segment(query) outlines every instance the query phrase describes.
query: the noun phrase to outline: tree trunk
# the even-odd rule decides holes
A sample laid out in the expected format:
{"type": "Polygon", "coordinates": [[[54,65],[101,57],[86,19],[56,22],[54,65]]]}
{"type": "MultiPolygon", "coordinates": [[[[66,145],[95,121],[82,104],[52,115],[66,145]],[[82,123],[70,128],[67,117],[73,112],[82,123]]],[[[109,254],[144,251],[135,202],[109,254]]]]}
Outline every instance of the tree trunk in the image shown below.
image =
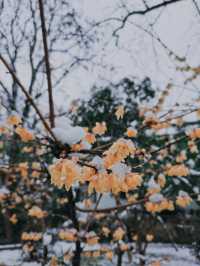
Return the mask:
{"type": "Polygon", "coordinates": [[[122,260],[123,252],[122,252],[119,250],[117,261],[117,266],[122,266],[122,260]]]}
{"type": "Polygon", "coordinates": [[[11,243],[13,239],[12,238],[12,228],[11,224],[9,220],[9,216],[7,212],[4,214],[4,219],[5,233],[6,241],[7,243],[11,243]]]}
{"type": "MultiPolygon", "coordinates": [[[[75,229],[79,232],[79,223],[77,217],[75,206],[75,202],[72,189],[71,188],[68,192],[68,198],[69,202],[68,202],[70,209],[70,217],[73,223],[75,229]]],[[[82,253],[81,243],[79,239],[77,239],[77,241],[75,243],[75,250],[74,255],[72,261],[72,266],[80,266],[81,264],[81,251],[82,253]]]]}

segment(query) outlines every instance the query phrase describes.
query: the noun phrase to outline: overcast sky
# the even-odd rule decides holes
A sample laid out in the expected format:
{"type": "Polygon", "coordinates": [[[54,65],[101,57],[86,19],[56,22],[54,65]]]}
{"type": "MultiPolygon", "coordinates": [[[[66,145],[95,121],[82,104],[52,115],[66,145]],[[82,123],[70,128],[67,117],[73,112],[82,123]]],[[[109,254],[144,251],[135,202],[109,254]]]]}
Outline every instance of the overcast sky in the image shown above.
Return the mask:
{"type": "MultiPolygon", "coordinates": [[[[119,25],[115,23],[110,24],[106,24],[101,28],[105,35],[100,42],[95,48],[98,53],[97,61],[103,63],[106,67],[102,68],[93,66],[87,71],[75,71],[69,80],[70,93],[71,97],[76,97],[85,94],[94,82],[103,82],[103,80],[117,80],[121,77],[129,75],[141,78],[149,76],[155,84],[162,89],[171,80],[178,85],[172,94],[171,100],[175,101],[188,98],[193,96],[196,89],[195,87],[184,88],[183,83],[185,76],[181,73],[176,71],[176,67],[177,63],[169,57],[161,45],[147,33],[137,27],[138,25],[145,29],[152,30],[148,25],[156,20],[153,28],[154,34],[160,38],[166,45],[170,49],[180,56],[186,56],[189,63],[195,66],[199,64],[200,50],[199,44],[200,38],[200,15],[198,14],[192,1],[189,0],[178,3],[172,5],[154,12],[145,16],[135,16],[130,19],[124,29],[119,32],[119,38],[118,47],[115,44],[116,39],[111,37],[112,29],[119,25]],[[105,50],[101,48],[107,43],[105,50]]],[[[91,20],[100,21],[106,18],[123,15],[118,8],[121,1],[111,0],[100,0],[96,1],[92,0],[74,1],[83,16],[91,20]]],[[[142,1],[123,1],[130,4],[131,10],[141,8],[139,4],[142,1]]],[[[151,0],[149,3],[153,4],[157,2],[151,0]]]]}
{"type": "MultiPolygon", "coordinates": [[[[66,78],[59,89],[54,89],[55,102],[57,107],[63,106],[66,111],[71,100],[79,97],[87,97],[93,84],[105,84],[111,81],[117,81],[121,78],[129,76],[135,77],[142,79],[147,76],[151,78],[153,84],[161,90],[165,88],[167,83],[171,82],[175,85],[168,99],[168,106],[174,105],[177,102],[191,102],[199,93],[199,79],[189,85],[185,86],[184,81],[188,75],[176,70],[176,66],[181,64],[171,58],[156,38],[160,38],[165,45],[179,56],[187,58],[187,62],[193,66],[199,66],[200,50],[200,14],[198,13],[192,0],[185,0],[154,11],[143,16],[132,16],[122,30],[118,32],[119,36],[117,46],[116,42],[117,39],[112,36],[113,31],[120,25],[116,22],[104,23],[97,30],[97,36],[100,42],[96,42],[91,47],[90,54],[94,55],[92,62],[88,62],[86,70],[82,68],[75,68],[66,78]],[[153,23],[153,27],[148,26],[153,23]],[[153,33],[154,37],[148,33],[153,33]]],[[[74,0],[70,2],[80,14],[82,21],[86,19],[91,22],[99,22],[111,17],[123,17],[127,12],[119,6],[123,3],[127,5],[130,11],[143,9],[142,0],[74,0]]],[[[20,66],[18,74],[22,81],[26,86],[30,80],[26,64],[20,66]]],[[[60,64],[68,60],[67,56],[63,55],[59,58],[50,58],[52,64],[60,64]]],[[[40,102],[40,108],[46,112],[48,111],[47,102],[43,97],[40,102]]],[[[1,78],[8,79],[5,69],[0,65],[1,78]]],[[[160,0],[146,0],[150,6],[160,2],[160,0]]],[[[24,61],[29,55],[24,51],[24,61]]],[[[196,1],[200,7],[200,0],[196,1]]]]}

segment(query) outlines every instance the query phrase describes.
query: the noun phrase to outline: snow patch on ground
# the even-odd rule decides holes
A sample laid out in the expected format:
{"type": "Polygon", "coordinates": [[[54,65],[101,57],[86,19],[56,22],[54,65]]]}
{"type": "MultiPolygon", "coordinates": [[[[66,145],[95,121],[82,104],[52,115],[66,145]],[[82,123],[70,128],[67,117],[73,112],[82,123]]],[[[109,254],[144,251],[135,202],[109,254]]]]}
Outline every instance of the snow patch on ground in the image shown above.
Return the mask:
{"type": "MultiPolygon", "coordinates": [[[[147,265],[151,262],[157,260],[161,260],[161,266],[198,266],[200,265],[195,259],[191,252],[191,250],[187,247],[182,246],[178,246],[178,251],[169,244],[150,244],[147,249],[147,253],[148,257],[147,265]]],[[[22,256],[22,251],[19,249],[15,250],[0,250],[0,265],[4,264],[7,266],[40,266],[40,264],[33,262],[23,262],[23,264],[21,260],[22,256]]],[[[72,248],[71,244],[59,241],[53,248],[55,252],[59,250],[60,254],[72,248]]],[[[133,261],[131,262],[128,261],[128,257],[126,256],[123,257],[123,266],[134,266],[138,259],[136,255],[133,256],[133,261]]],[[[103,260],[102,259],[98,265],[105,266],[112,266],[116,265],[116,261],[111,262],[103,260]]]]}

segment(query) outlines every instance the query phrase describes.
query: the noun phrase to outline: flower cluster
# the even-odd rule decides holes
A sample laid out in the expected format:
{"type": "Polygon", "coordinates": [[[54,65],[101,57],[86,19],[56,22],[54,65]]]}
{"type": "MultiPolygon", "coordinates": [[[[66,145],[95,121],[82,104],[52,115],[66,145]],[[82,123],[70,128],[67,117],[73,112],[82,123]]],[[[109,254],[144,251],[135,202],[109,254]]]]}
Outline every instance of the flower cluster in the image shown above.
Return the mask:
{"type": "Polygon", "coordinates": [[[104,162],[105,168],[109,169],[110,168],[115,164],[120,162],[126,158],[131,155],[134,155],[136,151],[136,149],[132,141],[130,140],[126,140],[122,138],[118,140],[103,154],[105,155],[104,160],[104,162]]]}
{"type": "Polygon", "coordinates": [[[42,239],[42,233],[33,232],[27,233],[28,232],[23,232],[21,238],[22,241],[38,241],[42,239]]]}

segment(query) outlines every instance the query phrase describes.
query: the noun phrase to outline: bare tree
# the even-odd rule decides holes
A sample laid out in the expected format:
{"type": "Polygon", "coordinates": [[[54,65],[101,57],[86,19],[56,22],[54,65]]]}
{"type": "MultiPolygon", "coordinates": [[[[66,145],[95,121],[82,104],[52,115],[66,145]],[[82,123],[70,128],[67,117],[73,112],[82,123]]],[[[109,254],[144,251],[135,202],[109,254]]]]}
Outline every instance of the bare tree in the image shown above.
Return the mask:
{"type": "MultiPolygon", "coordinates": [[[[88,52],[90,47],[90,43],[94,41],[92,32],[86,33],[87,23],[81,20],[76,10],[71,6],[67,0],[58,1],[60,0],[42,1],[44,6],[43,11],[43,20],[40,19],[41,12],[41,6],[38,1],[25,0],[13,1],[5,1],[1,0],[0,3],[1,8],[0,17],[1,26],[0,33],[1,47],[0,52],[6,59],[15,73],[23,79],[30,95],[37,102],[41,96],[46,97],[50,82],[53,89],[57,93],[62,86],[65,78],[69,75],[72,70],[78,66],[84,66],[84,63],[91,59],[92,55],[88,52]],[[45,20],[45,25],[46,45],[48,49],[43,50],[44,34],[44,18],[45,20]],[[51,72],[52,81],[48,81],[48,87],[46,81],[46,73],[51,72]],[[48,57],[48,68],[44,67],[48,57]],[[48,55],[45,54],[48,50],[48,55]]],[[[1,98],[2,105],[6,108],[8,112],[17,111],[21,113],[24,119],[30,115],[31,107],[27,100],[23,104],[22,96],[17,87],[16,81],[10,80],[7,75],[2,77],[0,82],[1,98]]],[[[35,126],[37,120],[34,115],[29,122],[31,126],[35,126]]],[[[51,105],[51,113],[55,113],[52,109],[52,102],[51,105]]]]}

